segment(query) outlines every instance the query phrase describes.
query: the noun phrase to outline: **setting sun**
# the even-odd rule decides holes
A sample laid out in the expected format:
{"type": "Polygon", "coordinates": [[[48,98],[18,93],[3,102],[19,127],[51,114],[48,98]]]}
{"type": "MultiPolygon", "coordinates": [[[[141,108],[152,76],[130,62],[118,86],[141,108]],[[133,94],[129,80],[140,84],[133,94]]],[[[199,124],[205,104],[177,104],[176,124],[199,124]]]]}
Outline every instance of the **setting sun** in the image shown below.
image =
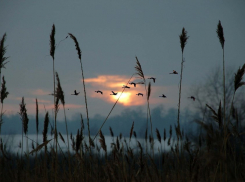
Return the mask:
{"type": "Polygon", "coordinates": [[[122,103],[124,105],[130,105],[131,101],[131,97],[130,99],[131,93],[127,92],[122,93],[122,96],[121,93],[122,92],[118,92],[118,94],[117,95],[113,95],[113,100],[117,100],[119,97],[121,98],[119,100],[118,102],[122,103]],[[121,96],[122,97],[120,97],[120,94],[121,96]]]}

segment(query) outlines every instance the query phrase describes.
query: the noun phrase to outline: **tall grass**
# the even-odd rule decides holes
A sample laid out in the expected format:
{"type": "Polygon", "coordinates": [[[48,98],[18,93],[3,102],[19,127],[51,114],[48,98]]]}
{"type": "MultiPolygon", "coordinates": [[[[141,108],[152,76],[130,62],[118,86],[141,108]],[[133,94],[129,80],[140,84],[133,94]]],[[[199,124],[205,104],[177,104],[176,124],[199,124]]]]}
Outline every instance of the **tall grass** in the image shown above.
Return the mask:
{"type": "MultiPolygon", "coordinates": [[[[147,137],[148,131],[148,117],[150,118],[151,130],[151,138],[153,139],[152,122],[151,118],[150,109],[149,101],[151,90],[151,85],[149,82],[148,89],[147,91],[146,86],[146,81],[144,73],[141,65],[137,57],[136,58],[136,65],[135,67],[136,73],[139,77],[139,78],[143,80],[142,83],[144,84],[145,88],[145,94],[147,97],[147,119],[145,135],[146,147],[147,150],[147,139],[148,135],[147,137]]],[[[152,146],[151,149],[153,148],[153,145],[150,146],[152,146]]],[[[152,151],[153,153],[153,150],[152,151]]],[[[154,156],[154,153],[153,154],[154,156]]]]}
{"type": "MultiPolygon", "coordinates": [[[[5,65],[9,62],[5,60],[9,59],[7,58],[9,57],[5,57],[6,50],[6,46],[4,44],[6,40],[6,35],[7,37],[6,33],[5,33],[2,38],[0,42],[0,81],[2,80],[1,79],[2,68],[5,68],[5,65]]],[[[3,114],[3,101],[7,96],[9,94],[6,90],[4,77],[2,78],[3,80],[3,84],[0,83],[2,87],[1,88],[1,108],[0,125],[0,140],[1,138],[1,126],[3,122],[3,118],[2,120],[3,114]]]]}
{"type": "Polygon", "coordinates": [[[84,92],[85,103],[86,109],[87,122],[88,130],[89,140],[91,139],[90,132],[89,120],[88,107],[87,102],[86,89],[84,79],[84,74],[82,62],[81,58],[82,54],[82,52],[80,48],[79,44],[76,38],[73,34],[69,33],[69,35],[73,41],[74,41],[78,56],[78,57],[80,61],[80,63],[82,75],[83,84],[84,92]]]}
{"type": "MultiPolygon", "coordinates": [[[[177,126],[171,124],[169,130],[162,128],[155,128],[157,142],[160,143],[160,149],[154,151],[153,145],[155,141],[153,137],[153,127],[151,119],[149,99],[151,94],[151,83],[148,84],[148,89],[147,91],[144,75],[140,63],[136,57],[136,67],[137,73],[144,81],[147,100],[147,125],[145,135],[145,140],[140,140],[135,131],[136,127],[134,120],[129,130],[129,141],[122,137],[121,132],[117,137],[110,126],[109,130],[113,139],[110,147],[106,142],[106,137],[102,132],[102,128],[119,100],[120,96],[114,104],[107,117],[99,130],[99,144],[95,140],[89,139],[85,141],[83,132],[84,126],[82,115],[81,116],[81,128],[78,128],[76,134],[67,139],[68,151],[68,155],[63,152],[57,140],[57,128],[50,123],[48,110],[44,117],[43,143],[36,145],[31,152],[26,151],[25,156],[23,150],[23,135],[28,139],[28,116],[25,102],[23,96],[20,106],[20,110],[19,114],[22,122],[22,132],[21,155],[8,152],[2,139],[0,141],[0,180],[3,181],[168,181],[245,181],[244,169],[245,157],[244,153],[245,149],[245,129],[233,103],[238,89],[245,85],[243,78],[245,71],[245,64],[235,72],[234,85],[234,90],[230,110],[223,113],[221,100],[216,107],[211,107],[208,102],[205,107],[212,112],[212,118],[206,119],[210,122],[204,122],[204,118],[195,122],[199,124],[203,131],[194,136],[185,134],[180,128],[181,124],[180,119],[181,88],[183,67],[183,54],[185,45],[188,38],[184,27],[180,38],[182,53],[181,69],[177,126]],[[49,125],[55,128],[54,145],[48,145],[51,140],[47,136],[49,125]],[[146,147],[148,140],[150,142],[153,155],[149,155],[146,147]],[[150,117],[151,133],[148,139],[148,116],[150,117]],[[226,123],[224,119],[225,114],[229,116],[226,123]],[[131,141],[133,134],[135,138],[135,144],[131,141]],[[174,135],[172,126],[175,126],[176,135],[174,135]],[[165,149],[165,143],[171,149],[169,150],[165,149]],[[178,142],[181,136],[181,146],[178,142]],[[161,131],[163,131],[163,139],[161,136],[161,131]],[[35,153],[35,159],[31,156],[35,153]],[[174,140],[177,135],[177,142],[174,140]],[[56,149],[59,145],[59,151],[56,149]],[[162,151],[162,144],[164,148],[162,151]]],[[[66,135],[68,136],[68,125],[66,121],[65,104],[64,93],[62,89],[58,73],[55,72],[57,85],[54,89],[55,122],[59,109],[59,100],[63,106],[66,129],[66,135]]],[[[55,30],[53,25],[51,40],[51,49],[50,53],[53,59],[53,72],[54,70],[54,55],[55,47],[54,34],[55,30]]],[[[1,95],[1,104],[8,94],[3,76],[1,95]]],[[[36,98],[36,129],[37,135],[39,130],[38,107],[38,103],[36,98]]],[[[77,48],[80,61],[81,63],[81,53],[76,39],[70,35],[73,39],[77,48]]],[[[59,132],[60,139],[65,143],[65,141],[61,133],[59,132]]],[[[88,110],[87,112],[87,123],[89,128],[88,110]]],[[[128,84],[134,75],[134,73],[128,80],[128,84]]],[[[86,99],[85,85],[84,83],[84,94],[86,99]]],[[[82,76],[84,80],[82,65],[81,64],[82,76]]]]}
{"type": "Polygon", "coordinates": [[[3,103],[4,101],[7,97],[9,93],[7,90],[6,85],[5,86],[6,82],[4,77],[3,75],[2,81],[0,97],[1,103],[1,109],[0,124],[0,140],[1,138],[1,127],[3,123],[3,113],[4,115],[3,108],[3,103]]]}
{"type": "Polygon", "coordinates": [[[5,57],[6,50],[6,46],[4,44],[6,40],[7,34],[5,33],[2,38],[0,42],[0,77],[1,79],[2,68],[5,68],[5,65],[10,61],[5,61],[10,57],[5,57]]]}
{"type": "Polygon", "coordinates": [[[177,132],[178,134],[177,133],[178,141],[180,137],[181,139],[180,130],[180,112],[181,96],[182,81],[183,75],[183,67],[184,61],[183,54],[185,46],[189,37],[188,35],[187,37],[187,32],[184,27],[182,30],[182,33],[179,35],[181,48],[182,53],[181,68],[180,80],[179,87],[179,96],[178,109],[178,113],[177,124],[178,124],[177,128],[177,132]]]}

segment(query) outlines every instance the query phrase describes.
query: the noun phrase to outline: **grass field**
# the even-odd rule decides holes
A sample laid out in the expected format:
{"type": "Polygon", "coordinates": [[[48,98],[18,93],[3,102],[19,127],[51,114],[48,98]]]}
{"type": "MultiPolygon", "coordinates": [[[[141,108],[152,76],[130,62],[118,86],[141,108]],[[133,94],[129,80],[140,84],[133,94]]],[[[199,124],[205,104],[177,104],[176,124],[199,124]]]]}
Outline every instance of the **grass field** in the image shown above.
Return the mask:
{"type": "MultiPolygon", "coordinates": [[[[38,111],[38,100],[36,100],[36,120],[37,140],[30,140],[28,136],[28,117],[24,97],[20,104],[20,117],[22,121],[22,140],[19,146],[21,152],[15,153],[6,150],[6,145],[1,138],[0,149],[0,181],[86,181],[194,181],[245,181],[245,147],[244,126],[237,110],[233,104],[236,92],[239,89],[245,84],[242,80],[245,72],[245,64],[235,72],[234,83],[234,90],[231,103],[227,103],[225,85],[225,73],[224,50],[225,42],[223,28],[220,21],[216,30],[219,41],[223,50],[223,57],[221,54],[221,60],[223,60],[223,88],[222,99],[218,105],[214,108],[207,104],[206,109],[212,113],[212,118],[205,118],[205,113],[201,113],[203,120],[195,121],[202,127],[201,131],[194,140],[182,130],[180,121],[181,103],[181,95],[182,75],[184,71],[183,65],[184,61],[183,56],[185,47],[189,38],[184,27],[179,35],[182,54],[178,106],[178,114],[176,117],[176,123],[173,123],[171,128],[152,128],[151,111],[150,107],[151,83],[147,84],[140,62],[136,56],[136,75],[140,77],[145,88],[145,93],[147,101],[147,113],[145,133],[145,138],[138,139],[137,135],[134,131],[134,122],[128,129],[130,135],[128,139],[121,135],[115,137],[113,131],[110,127],[112,142],[109,146],[101,129],[113,110],[120,98],[117,100],[101,126],[96,136],[90,136],[89,118],[85,83],[84,78],[82,60],[82,53],[78,41],[74,35],[70,33],[68,35],[74,42],[81,68],[81,74],[83,82],[83,94],[85,99],[86,119],[81,118],[81,126],[77,131],[77,135],[69,135],[69,126],[66,119],[64,93],[62,89],[58,74],[55,70],[55,25],[52,26],[50,37],[50,55],[53,61],[53,76],[54,126],[50,120],[50,116],[48,111],[45,116],[44,129],[42,132],[42,143],[38,142],[38,130],[39,124],[38,111]],[[58,112],[64,112],[64,119],[66,123],[66,139],[57,129],[57,116],[58,112]],[[47,137],[48,127],[53,127],[53,133],[52,137],[47,137]],[[84,124],[87,125],[88,135],[84,135],[84,124]],[[66,147],[66,150],[62,150],[61,144],[66,147]],[[162,137],[159,131],[164,131],[162,137]],[[228,109],[223,105],[229,105],[228,109]],[[155,132],[156,138],[153,137],[155,132]],[[97,136],[98,140],[94,140],[97,136]]],[[[6,34],[1,38],[0,57],[0,78],[1,76],[1,69],[5,67],[8,58],[5,57],[6,47],[4,44],[6,38],[6,34]]],[[[4,102],[8,95],[4,75],[1,82],[1,112],[0,135],[1,136],[1,130],[4,102]]],[[[134,75],[127,82],[129,83],[131,79],[134,75]]]]}

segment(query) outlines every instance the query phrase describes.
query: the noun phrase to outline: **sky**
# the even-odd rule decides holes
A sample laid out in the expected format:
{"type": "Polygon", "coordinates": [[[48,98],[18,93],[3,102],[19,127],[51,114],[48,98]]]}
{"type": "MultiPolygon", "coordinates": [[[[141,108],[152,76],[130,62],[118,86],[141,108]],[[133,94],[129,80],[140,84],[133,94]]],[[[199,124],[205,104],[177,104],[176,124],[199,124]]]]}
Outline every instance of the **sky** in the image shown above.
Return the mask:
{"type": "MultiPolygon", "coordinates": [[[[55,61],[55,69],[58,73],[65,96],[66,114],[69,119],[78,113],[86,114],[84,98],[81,69],[74,42],[71,38],[67,37],[68,33],[72,33],[76,37],[81,49],[88,105],[89,116],[92,117],[98,114],[106,117],[118,97],[110,95],[112,91],[120,93],[130,78],[135,72],[136,55],[140,63],[146,78],[156,77],[156,83],[147,78],[147,84],[151,82],[152,89],[150,99],[150,107],[153,108],[161,105],[165,108],[177,108],[179,93],[179,75],[168,74],[174,70],[180,73],[181,67],[181,51],[179,37],[184,26],[189,37],[183,53],[185,59],[183,72],[181,108],[193,108],[195,103],[189,98],[189,92],[193,85],[203,82],[214,67],[222,66],[222,49],[216,31],[219,19],[224,29],[225,45],[225,61],[227,67],[232,66],[237,68],[245,63],[244,55],[245,49],[245,26],[244,22],[245,12],[245,1],[237,1],[219,0],[210,2],[189,0],[183,1],[148,1],[144,0],[128,1],[114,1],[110,0],[96,1],[81,1],[75,0],[71,1],[57,0],[49,1],[45,0],[39,1],[13,1],[1,0],[0,5],[0,36],[7,34],[5,44],[7,48],[6,54],[9,62],[2,71],[9,94],[4,103],[3,109],[6,115],[19,113],[19,105],[23,96],[25,99],[28,115],[35,115],[35,99],[38,99],[40,114],[44,115],[46,111],[52,112],[53,104],[53,97],[49,95],[53,92],[53,63],[50,54],[49,40],[53,23],[56,29],[55,38],[56,42],[55,61]],[[81,93],[77,96],[71,95],[75,90],[81,93]],[[103,90],[103,95],[94,91],[103,90]],[[168,98],[159,98],[164,93],[168,98]]],[[[130,85],[131,89],[126,89],[111,115],[116,115],[129,108],[134,109],[140,107],[147,108],[144,86],[139,84],[135,88],[130,85]],[[143,92],[143,97],[135,95],[143,92]]],[[[134,75],[131,81],[137,82],[141,80],[134,75]]],[[[60,112],[58,117],[62,118],[64,113],[60,112]]]]}

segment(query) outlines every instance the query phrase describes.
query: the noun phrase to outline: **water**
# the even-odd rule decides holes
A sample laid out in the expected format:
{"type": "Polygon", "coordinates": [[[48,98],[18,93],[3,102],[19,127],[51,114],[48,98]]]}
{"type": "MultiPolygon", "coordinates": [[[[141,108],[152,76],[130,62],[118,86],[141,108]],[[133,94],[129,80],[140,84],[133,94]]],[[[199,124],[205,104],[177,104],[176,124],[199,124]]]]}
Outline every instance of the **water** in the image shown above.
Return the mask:
{"type": "MultiPolygon", "coordinates": [[[[20,145],[23,146],[23,151],[24,152],[29,152],[33,150],[32,145],[33,142],[35,149],[36,147],[37,135],[31,134],[32,135],[28,135],[28,138],[24,136],[23,137],[23,145],[22,144],[22,135],[2,135],[3,142],[5,145],[7,151],[10,152],[17,153],[21,154],[21,149],[20,145]],[[27,141],[28,143],[28,150],[27,147],[27,141]]],[[[133,150],[135,152],[139,151],[138,142],[137,143],[138,140],[141,144],[144,151],[145,149],[145,140],[143,139],[137,139],[137,140],[133,137],[132,136],[131,140],[127,137],[123,137],[120,141],[120,146],[123,146],[125,150],[129,145],[133,150]],[[125,142],[126,139],[126,144],[125,142]]],[[[157,152],[162,150],[163,151],[169,151],[171,147],[167,145],[167,143],[168,139],[165,140],[165,144],[163,140],[162,139],[162,143],[155,139],[154,142],[154,150],[157,152]]],[[[62,135],[65,141],[65,143],[61,140],[60,136],[58,136],[58,140],[60,147],[64,153],[68,150],[67,143],[67,135],[62,135]]],[[[108,153],[112,150],[111,143],[116,143],[116,137],[112,138],[111,136],[105,136],[105,139],[108,153]]],[[[53,139],[48,143],[47,147],[50,148],[54,143],[54,135],[47,135],[47,140],[53,139]]],[[[38,137],[38,144],[42,144],[43,139],[43,135],[39,134],[38,137]]],[[[99,139],[98,135],[94,142],[96,146],[97,144],[101,149],[99,139]]],[[[87,136],[83,136],[85,137],[84,139],[87,145],[89,145],[87,136]]],[[[69,135],[69,140],[70,146],[71,146],[72,143],[69,135]]],[[[150,149],[149,143],[148,142],[148,152],[150,149]]],[[[95,136],[91,136],[92,140],[95,136]]],[[[76,139],[76,137],[74,134],[74,139],[76,139]]],[[[171,145],[173,142],[173,140],[171,140],[171,145]]],[[[100,151],[103,153],[102,148],[100,151]]],[[[70,147],[70,148],[71,151],[72,147],[70,147]]]]}

